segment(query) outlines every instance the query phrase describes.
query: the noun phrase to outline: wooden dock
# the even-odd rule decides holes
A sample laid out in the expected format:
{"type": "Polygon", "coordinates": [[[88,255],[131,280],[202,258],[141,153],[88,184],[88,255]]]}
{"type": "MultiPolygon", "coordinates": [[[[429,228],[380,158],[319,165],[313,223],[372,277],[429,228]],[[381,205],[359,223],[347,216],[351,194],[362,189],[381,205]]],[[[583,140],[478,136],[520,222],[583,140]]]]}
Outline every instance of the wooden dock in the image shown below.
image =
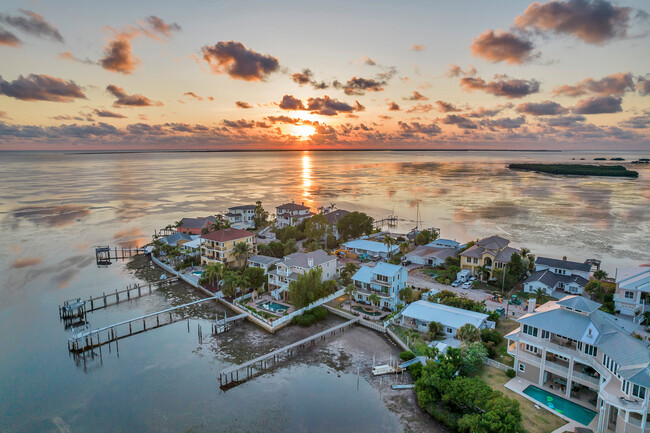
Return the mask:
{"type": "Polygon", "coordinates": [[[139,254],[145,254],[149,252],[145,247],[128,248],[122,247],[121,248],[115,247],[112,249],[108,246],[99,246],[95,248],[96,258],[97,265],[107,265],[112,263],[112,261],[129,259],[139,254]]]}
{"type": "Polygon", "coordinates": [[[341,324],[333,327],[307,338],[291,344],[249,361],[243,364],[233,366],[222,371],[219,376],[219,380],[221,388],[226,389],[233,387],[262,373],[267,369],[272,367],[277,363],[292,356],[300,350],[305,348],[310,342],[313,346],[318,339],[323,340],[327,337],[335,334],[354,324],[360,320],[358,317],[341,324]],[[242,371],[241,378],[239,372],[242,371]]]}
{"type": "Polygon", "coordinates": [[[227,312],[222,320],[218,319],[218,316],[215,320],[212,331],[213,335],[219,334],[225,332],[230,329],[230,328],[236,321],[244,319],[249,315],[245,313],[243,313],[235,316],[227,317],[227,312]]]}
{"type": "MultiPolygon", "coordinates": [[[[68,340],[68,349],[72,352],[81,352],[102,346],[111,342],[117,342],[121,339],[176,322],[184,318],[174,319],[173,314],[174,311],[211,300],[216,300],[216,297],[207,298],[167,309],[113,324],[97,329],[89,330],[87,325],[80,328],[72,328],[72,334],[68,340]],[[151,323],[155,318],[155,324],[151,323]],[[128,333],[125,329],[128,325],[128,333]],[[135,325],[137,327],[134,332],[135,325]],[[142,324],[141,330],[140,323],[142,324]]],[[[202,333],[199,326],[199,339],[202,340],[202,333]]]]}
{"type": "Polygon", "coordinates": [[[59,306],[59,313],[60,319],[67,320],[82,317],[85,321],[87,313],[106,308],[110,306],[119,304],[121,302],[127,301],[139,298],[150,294],[162,287],[170,285],[179,280],[179,277],[172,277],[146,284],[136,284],[130,285],[125,289],[107,293],[105,292],[98,296],[91,296],[85,300],[78,298],[71,300],[65,301],[63,305],[59,306]]]}

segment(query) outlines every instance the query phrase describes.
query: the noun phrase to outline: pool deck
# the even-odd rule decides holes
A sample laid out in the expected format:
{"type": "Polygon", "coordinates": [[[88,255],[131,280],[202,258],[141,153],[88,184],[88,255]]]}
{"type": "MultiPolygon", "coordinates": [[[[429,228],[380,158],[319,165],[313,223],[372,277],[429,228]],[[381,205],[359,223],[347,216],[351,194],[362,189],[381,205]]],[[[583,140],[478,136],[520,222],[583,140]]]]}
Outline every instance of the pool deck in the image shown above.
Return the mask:
{"type": "Polygon", "coordinates": [[[554,395],[565,399],[584,407],[584,405],[580,400],[573,398],[569,398],[565,395],[556,393],[546,388],[541,388],[538,385],[520,377],[515,377],[506,383],[504,386],[512,391],[529,400],[541,408],[542,408],[567,421],[568,423],[550,433],[562,433],[568,431],[574,431],[575,427],[587,427],[593,431],[597,431],[598,423],[598,413],[588,426],[586,426],[560,413],[541,403],[523,392],[528,386],[532,385],[542,389],[547,392],[554,395]]]}

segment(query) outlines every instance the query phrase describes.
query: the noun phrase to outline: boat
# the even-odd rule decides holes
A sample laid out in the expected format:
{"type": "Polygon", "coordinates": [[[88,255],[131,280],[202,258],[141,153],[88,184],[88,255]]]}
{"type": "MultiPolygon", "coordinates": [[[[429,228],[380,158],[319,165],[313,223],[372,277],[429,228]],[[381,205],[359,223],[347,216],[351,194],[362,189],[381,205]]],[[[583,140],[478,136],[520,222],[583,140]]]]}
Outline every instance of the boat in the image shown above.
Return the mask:
{"type": "Polygon", "coordinates": [[[393,373],[401,372],[401,368],[387,364],[385,365],[381,365],[373,367],[372,372],[375,376],[393,373]]]}

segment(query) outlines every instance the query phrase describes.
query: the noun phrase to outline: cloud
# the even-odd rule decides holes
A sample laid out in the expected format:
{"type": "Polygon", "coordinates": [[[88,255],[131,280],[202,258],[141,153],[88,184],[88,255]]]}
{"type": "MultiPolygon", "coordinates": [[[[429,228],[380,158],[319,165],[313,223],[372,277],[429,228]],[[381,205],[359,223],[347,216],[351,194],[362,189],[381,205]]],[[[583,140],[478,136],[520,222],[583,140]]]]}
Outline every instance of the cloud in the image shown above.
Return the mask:
{"type": "Polygon", "coordinates": [[[223,123],[226,127],[236,129],[242,129],[263,128],[267,128],[269,127],[266,123],[257,121],[247,121],[243,119],[233,121],[224,119],[223,123]]]}
{"type": "Polygon", "coordinates": [[[409,113],[420,112],[426,113],[432,111],[434,107],[430,104],[418,104],[405,112],[409,113]]]}
{"type": "Polygon", "coordinates": [[[338,82],[335,82],[334,87],[341,88],[343,89],[345,94],[350,95],[364,95],[367,91],[374,92],[378,92],[384,90],[383,86],[387,83],[386,80],[367,79],[360,77],[354,77],[349,80],[343,85],[338,82]]]}
{"type": "Polygon", "coordinates": [[[55,102],[70,102],[76,98],[87,99],[82,90],[76,83],[47,75],[30,74],[26,77],[20,75],[19,78],[11,82],[5,81],[0,76],[0,94],[22,100],[30,101],[39,100],[55,102]]]}
{"type": "Polygon", "coordinates": [[[93,110],[94,114],[98,116],[98,117],[113,118],[125,118],[127,117],[121,114],[105,110],[94,109],[96,110],[93,110]]]}
{"type": "Polygon", "coordinates": [[[152,15],[145,19],[145,25],[141,28],[150,36],[156,38],[156,34],[167,38],[171,38],[173,31],[180,31],[181,27],[176,23],[168,23],[164,22],[161,18],[152,15]]]}
{"type": "Polygon", "coordinates": [[[348,113],[356,111],[363,111],[366,109],[356,101],[355,107],[347,103],[332,99],[328,95],[323,97],[313,98],[308,98],[307,110],[310,110],[312,114],[317,114],[327,116],[334,116],[341,112],[348,113]]]}
{"type": "Polygon", "coordinates": [[[279,104],[279,108],[286,110],[306,110],[301,100],[296,98],[292,95],[284,95],[282,100],[279,104]]]}
{"type": "Polygon", "coordinates": [[[200,96],[193,92],[189,91],[184,93],[183,96],[187,96],[197,100],[199,101],[203,101],[204,98],[200,96]]]}
{"type": "Polygon", "coordinates": [[[571,0],[565,1],[554,0],[544,3],[535,2],[529,5],[523,14],[515,18],[515,25],[522,29],[528,29],[540,32],[551,32],[557,34],[570,35],[591,44],[602,44],[613,39],[626,37],[631,24],[631,8],[616,6],[606,0],[571,0]]]}
{"type": "Polygon", "coordinates": [[[475,67],[471,66],[466,70],[462,70],[462,68],[456,64],[451,64],[448,69],[445,75],[450,78],[453,78],[461,76],[472,76],[476,75],[477,71],[475,67]]]}
{"type": "Polygon", "coordinates": [[[650,129],[650,110],[646,110],[645,114],[643,115],[631,117],[620,123],[620,125],[627,128],[636,129],[650,129]]]}
{"type": "Polygon", "coordinates": [[[0,45],[3,45],[17,47],[22,45],[22,41],[12,33],[4,28],[0,27],[0,45]]]}
{"type": "Polygon", "coordinates": [[[601,96],[616,95],[622,95],[628,90],[634,90],[635,87],[632,73],[628,72],[626,73],[616,73],[605,77],[599,80],[595,80],[592,78],[588,78],[580,82],[573,85],[565,85],[559,86],[553,89],[553,94],[557,96],[566,96],[575,97],[584,95],[591,92],[601,96]]]}
{"type": "Polygon", "coordinates": [[[67,51],[60,53],[58,57],[62,59],[76,62],[86,64],[95,64],[97,63],[87,58],[86,59],[82,59],[78,58],[68,51],[67,51]]]}
{"type": "Polygon", "coordinates": [[[363,61],[364,64],[370,66],[375,66],[377,65],[376,61],[371,58],[367,56],[364,56],[363,61]]]}
{"type": "Polygon", "coordinates": [[[414,134],[421,134],[429,136],[433,136],[437,135],[441,133],[441,129],[436,123],[426,124],[422,124],[418,122],[406,123],[399,120],[398,125],[403,132],[402,135],[407,137],[414,134]]]}
{"type": "Polygon", "coordinates": [[[301,85],[305,84],[309,84],[312,80],[313,74],[311,70],[307,68],[305,68],[302,72],[298,72],[291,75],[291,79],[295,82],[301,85]]]}
{"type": "Polygon", "coordinates": [[[442,121],[445,124],[456,125],[460,128],[465,129],[477,129],[478,127],[476,123],[471,120],[459,115],[452,114],[445,117],[442,121]]]}
{"type": "Polygon", "coordinates": [[[126,94],[123,88],[110,84],[105,89],[118,99],[114,102],[114,106],[161,106],[164,104],[159,101],[153,101],[146,97],[142,95],[137,94],[131,95],[126,94]]]}
{"type": "Polygon", "coordinates": [[[28,34],[45,39],[49,39],[64,43],[64,40],[57,28],[45,20],[43,16],[29,10],[19,9],[19,12],[25,16],[12,16],[5,14],[0,14],[0,20],[13,27],[21,30],[28,34]]]}
{"type": "Polygon", "coordinates": [[[561,116],[559,117],[552,117],[547,119],[546,122],[549,126],[556,127],[572,127],[579,123],[586,121],[586,117],[582,116],[561,116]]]}
{"type": "Polygon", "coordinates": [[[214,72],[219,74],[226,73],[232,78],[248,81],[260,81],[265,79],[272,73],[278,71],[280,66],[278,59],[269,55],[264,55],[248,49],[241,42],[227,41],[221,41],[213,46],[204,46],[202,49],[203,58],[210,66],[214,72]]]}
{"type": "Polygon", "coordinates": [[[508,108],[512,108],[513,104],[507,103],[509,104],[501,104],[495,107],[490,109],[483,107],[479,107],[468,114],[467,116],[470,117],[476,118],[491,117],[495,116],[504,110],[508,108]]]}
{"type": "Polygon", "coordinates": [[[638,90],[639,94],[643,96],[650,95],[650,79],[647,79],[643,77],[639,77],[636,86],[637,91],[638,90]]]}
{"type": "Polygon", "coordinates": [[[127,75],[132,73],[141,62],[133,53],[131,43],[131,39],[137,34],[132,32],[130,33],[118,33],[108,44],[104,49],[104,57],[99,60],[99,64],[105,69],[114,72],[121,73],[127,75]]]}
{"type": "Polygon", "coordinates": [[[388,110],[391,111],[400,111],[400,106],[395,102],[391,102],[389,103],[388,104],[388,110]]]}
{"type": "Polygon", "coordinates": [[[496,76],[494,81],[487,82],[480,77],[465,77],[461,78],[460,83],[461,87],[466,91],[471,92],[475,90],[480,90],[496,96],[504,96],[508,98],[519,98],[539,92],[539,82],[535,80],[514,79],[506,76],[496,76]]]}
{"type": "Polygon", "coordinates": [[[417,52],[421,52],[425,50],[427,48],[423,45],[417,44],[410,46],[410,50],[417,52]]]}
{"type": "Polygon", "coordinates": [[[271,123],[276,124],[274,123],[295,124],[301,124],[305,123],[307,124],[311,124],[312,122],[298,118],[294,118],[287,116],[282,115],[280,116],[268,116],[264,118],[271,123]]]}
{"type": "Polygon", "coordinates": [[[516,129],[520,127],[525,124],[525,116],[521,116],[517,118],[509,118],[489,119],[485,119],[481,121],[481,125],[486,126],[491,128],[506,129],[516,129]]]}
{"type": "Polygon", "coordinates": [[[235,103],[238,108],[245,109],[252,109],[253,107],[252,105],[246,102],[242,101],[236,101],[236,103],[235,103]]]}
{"type": "Polygon", "coordinates": [[[429,100],[428,99],[428,98],[417,91],[413,91],[412,94],[412,96],[402,98],[405,100],[416,101],[424,100],[423,101],[429,100]]]}
{"type": "Polygon", "coordinates": [[[435,102],[438,111],[446,113],[449,112],[457,112],[462,111],[462,110],[451,103],[440,100],[439,100],[435,102]]]}
{"type": "Polygon", "coordinates": [[[510,64],[520,64],[528,62],[539,56],[539,54],[533,54],[534,44],[530,41],[520,36],[513,33],[500,30],[496,33],[492,30],[489,30],[474,39],[470,47],[472,54],[477,57],[481,57],[491,62],[495,63],[503,61],[510,64]]]}
{"type": "Polygon", "coordinates": [[[524,114],[528,114],[536,116],[557,115],[566,114],[569,110],[557,103],[552,101],[546,101],[539,103],[534,103],[530,102],[519,104],[516,108],[517,112],[524,114]]]}
{"type": "Polygon", "coordinates": [[[597,97],[581,100],[575,106],[572,111],[577,114],[591,114],[614,113],[622,111],[622,98],[614,96],[604,96],[602,97],[597,97]]]}

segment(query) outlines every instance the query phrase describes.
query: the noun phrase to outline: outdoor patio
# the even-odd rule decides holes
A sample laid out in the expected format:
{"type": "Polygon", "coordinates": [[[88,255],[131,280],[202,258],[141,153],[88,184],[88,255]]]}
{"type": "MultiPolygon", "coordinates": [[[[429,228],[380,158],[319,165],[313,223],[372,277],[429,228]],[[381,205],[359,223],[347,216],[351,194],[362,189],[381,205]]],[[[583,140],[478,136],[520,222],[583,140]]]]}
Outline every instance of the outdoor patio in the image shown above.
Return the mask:
{"type": "Polygon", "coordinates": [[[340,308],[349,312],[353,314],[361,314],[361,317],[366,320],[380,321],[387,316],[391,314],[391,312],[387,312],[369,305],[351,300],[345,300],[340,304],[340,308]]]}

